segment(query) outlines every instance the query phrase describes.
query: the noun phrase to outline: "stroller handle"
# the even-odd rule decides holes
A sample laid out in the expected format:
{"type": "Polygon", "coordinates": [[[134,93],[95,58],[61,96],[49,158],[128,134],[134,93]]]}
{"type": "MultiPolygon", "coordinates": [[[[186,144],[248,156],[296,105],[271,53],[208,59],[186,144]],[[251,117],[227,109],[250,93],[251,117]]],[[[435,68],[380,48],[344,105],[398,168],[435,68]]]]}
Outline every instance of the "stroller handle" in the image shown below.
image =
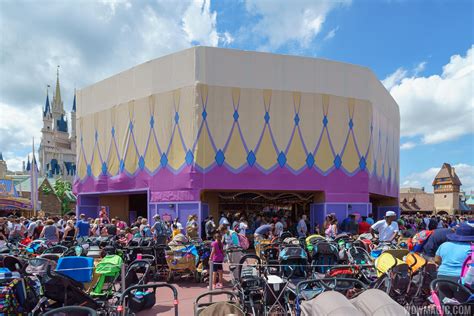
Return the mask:
{"type": "Polygon", "coordinates": [[[66,306],[58,308],[46,312],[42,315],[47,316],[51,316],[55,315],[59,313],[66,313],[70,312],[75,314],[76,313],[86,313],[91,316],[96,316],[97,314],[96,310],[93,309],[88,307],[80,306],[66,306]]]}
{"type": "Polygon", "coordinates": [[[304,281],[299,282],[296,287],[296,291],[297,295],[302,291],[304,285],[315,284],[321,285],[324,290],[336,290],[337,288],[337,284],[339,281],[346,282],[350,282],[355,285],[356,284],[360,285],[362,289],[367,289],[367,285],[365,284],[361,281],[357,279],[349,278],[323,278],[319,279],[312,279],[304,281]],[[334,288],[330,286],[331,283],[334,284],[334,288]]]}
{"type": "MultiPolygon", "coordinates": [[[[178,316],[178,293],[177,289],[173,286],[169,284],[165,283],[147,283],[149,284],[139,285],[135,285],[128,288],[120,295],[119,301],[119,305],[123,306],[126,297],[134,290],[144,289],[148,289],[150,288],[154,289],[162,287],[166,287],[170,289],[173,293],[173,297],[175,316],[178,316]]],[[[125,315],[125,308],[123,308],[123,315],[125,315]]]]}
{"type": "Polygon", "coordinates": [[[238,297],[236,293],[226,290],[212,290],[214,291],[209,291],[202,294],[198,296],[195,300],[195,304],[199,304],[199,301],[204,298],[208,296],[226,295],[228,295],[232,300],[237,301],[238,301],[238,297]]]}

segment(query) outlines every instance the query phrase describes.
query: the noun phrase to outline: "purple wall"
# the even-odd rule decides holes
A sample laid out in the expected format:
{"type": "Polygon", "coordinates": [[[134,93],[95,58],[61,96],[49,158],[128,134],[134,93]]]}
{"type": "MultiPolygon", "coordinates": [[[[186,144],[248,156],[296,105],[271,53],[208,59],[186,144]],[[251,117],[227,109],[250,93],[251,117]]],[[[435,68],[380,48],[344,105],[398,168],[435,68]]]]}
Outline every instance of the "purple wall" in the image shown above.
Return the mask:
{"type": "Polygon", "coordinates": [[[202,220],[203,216],[200,211],[200,202],[193,202],[191,203],[149,203],[149,216],[151,225],[153,225],[154,221],[153,219],[154,215],[158,213],[162,219],[167,219],[168,217],[174,220],[177,216],[184,229],[189,215],[198,215],[198,225],[202,220]]]}
{"type": "Polygon", "coordinates": [[[76,215],[78,218],[80,214],[84,214],[87,216],[85,217],[90,217],[95,219],[97,217],[99,209],[99,198],[100,197],[79,195],[77,199],[76,215]]]}
{"type": "Polygon", "coordinates": [[[370,213],[371,207],[371,203],[323,203],[319,204],[312,204],[310,208],[310,220],[312,229],[317,222],[322,228],[325,217],[333,212],[335,214],[338,221],[340,223],[351,214],[356,213],[362,216],[366,216],[370,213]]]}

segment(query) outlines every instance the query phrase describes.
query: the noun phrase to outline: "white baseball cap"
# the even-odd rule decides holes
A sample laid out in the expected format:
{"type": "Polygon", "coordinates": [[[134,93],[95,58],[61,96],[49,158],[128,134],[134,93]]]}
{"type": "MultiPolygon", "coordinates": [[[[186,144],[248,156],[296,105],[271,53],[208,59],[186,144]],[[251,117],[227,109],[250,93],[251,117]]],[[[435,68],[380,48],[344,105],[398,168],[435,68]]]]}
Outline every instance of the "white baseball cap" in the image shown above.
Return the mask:
{"type": "Polygon", "coordinates": [[[385,215],[385,217],[397,216],[397,214],[393,211],[387,211],[385,215]]]}

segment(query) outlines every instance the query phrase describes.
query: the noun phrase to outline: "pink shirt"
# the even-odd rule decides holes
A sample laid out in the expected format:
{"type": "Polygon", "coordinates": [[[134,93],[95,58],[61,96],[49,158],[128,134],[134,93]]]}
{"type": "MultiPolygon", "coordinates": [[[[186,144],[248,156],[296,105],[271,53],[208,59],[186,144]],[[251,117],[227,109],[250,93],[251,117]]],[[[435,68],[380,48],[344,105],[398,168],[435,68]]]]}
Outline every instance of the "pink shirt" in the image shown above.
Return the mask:
{"type": "Polygon", "coordinates": [[[219,263],[223,262],[224,258],[224,252],[223,254],[222,243],[220,247],[219,248],[219,244],[217,241],[213,241],[211,244],[211,246],[213,250],[213,255],[211,259],[213,262],[217,262],[219,263]]]}

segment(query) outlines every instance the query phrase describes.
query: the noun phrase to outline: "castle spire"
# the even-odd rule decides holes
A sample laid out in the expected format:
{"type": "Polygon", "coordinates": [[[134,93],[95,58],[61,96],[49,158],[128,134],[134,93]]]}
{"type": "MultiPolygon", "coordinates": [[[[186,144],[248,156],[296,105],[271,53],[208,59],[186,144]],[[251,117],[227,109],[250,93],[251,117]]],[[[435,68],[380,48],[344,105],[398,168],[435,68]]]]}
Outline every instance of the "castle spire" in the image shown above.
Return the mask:
{"type": "Polygon", "coordinates": [[[0,152],[0,161],[4,161],[2,152],[0,152]]]}
{"type": "Polygon", "coordinates": [[[76,112],[76,88],[74,91],[74,97],[73,101],[72,112],[76,112]]]}
{"type": "Polygon", "coordinates": [[[47,95],[46,99],[45,106],[43,114],[44,117],[49,113],[51,112],[50,107],[49,97],[49,93],[48,88],[51,86],[47,85],[47,95]]]}
{"type": "Polygon", "coordinates": [[[60,66],[58,64],[57,69],[57,78],[56,85],[55,96],[55,100],[56,104],[61,104],[61,95],[60,91],[59,74],[59,70],[60,66]]]}

